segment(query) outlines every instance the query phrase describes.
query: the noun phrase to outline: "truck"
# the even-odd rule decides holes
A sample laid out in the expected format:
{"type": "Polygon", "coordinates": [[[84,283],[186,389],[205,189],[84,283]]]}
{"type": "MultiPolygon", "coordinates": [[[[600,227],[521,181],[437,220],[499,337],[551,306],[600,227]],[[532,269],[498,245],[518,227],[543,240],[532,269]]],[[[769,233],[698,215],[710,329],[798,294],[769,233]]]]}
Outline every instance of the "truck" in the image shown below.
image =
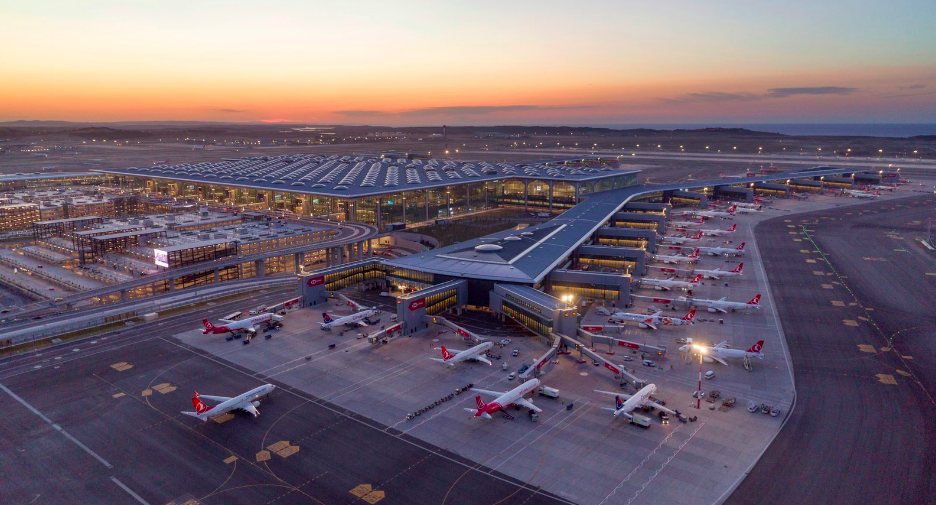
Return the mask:
{"type": "Polygon", "coordinates": [[[558,398],[559,390],[557,389],[545,386],[541,386],[538,390],[538,395],[550,398],[558,398]]]}
{"type": "Polygon", "coordinates": [[[631,416],[629,419],[629,423],[639,426],[643,428],[650,428],[650,418],[636,414],[631,414],[631,416]]]}

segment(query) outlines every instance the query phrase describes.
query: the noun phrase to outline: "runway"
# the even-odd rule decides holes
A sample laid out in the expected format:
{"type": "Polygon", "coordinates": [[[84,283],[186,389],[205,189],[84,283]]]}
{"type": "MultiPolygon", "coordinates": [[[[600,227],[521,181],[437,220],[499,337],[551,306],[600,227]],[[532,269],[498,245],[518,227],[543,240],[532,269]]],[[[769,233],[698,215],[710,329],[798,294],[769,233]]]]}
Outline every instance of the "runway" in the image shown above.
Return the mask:
{"type": "Polygon", "coordinates": [[[936,347],[932,338],[936,329],[931,302],[936,299],[936,266],[932,257],[913,239],[926,231],[926,218],[933,217],[936,199],[931,195],[771,219],[757,226],[756,233],[793,362],[797,394],[795,410],[775,441],[726,503],[737,504],[764,503],[936,503],[936,482],[931,475],[936,465],[936,385],[933,373],[936,347]]]}
{"type": "MultiPolygon", "coordinates": [[[[179,413],[191,409],[192,389],[208,395],[233,396],[266,382],[265,378],[173,340],[169,335],[198,326],[199,317],[187,315],[137,327],[113,338],[84,341],[5,361],[0,367],[0,407],[5,419],[0,425],[1,456],[5,464],[0,480],[4,503],[185,503],[192,498],[206,504],[375,503],[505,504],[568,503],[515,480],[369,420],[314,397],[281,385],[260,407],[257,419],[242,413],[206,423],[179,413]]],[[[211,318],[232,311],[231,303],[213,307],[211,318]]]]}

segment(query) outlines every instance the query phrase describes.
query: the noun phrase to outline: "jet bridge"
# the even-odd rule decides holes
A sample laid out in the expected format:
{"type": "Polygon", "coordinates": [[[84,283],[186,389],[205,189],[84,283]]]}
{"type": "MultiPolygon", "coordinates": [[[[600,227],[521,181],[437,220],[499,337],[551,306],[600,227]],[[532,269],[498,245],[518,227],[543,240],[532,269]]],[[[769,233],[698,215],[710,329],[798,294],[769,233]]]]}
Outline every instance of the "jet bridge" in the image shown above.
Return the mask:
{"type": "Polygon", "coordinates": [[[562,342],[562,336],[556,333],[552,333],[549,335],[553,338],[553,342],[549,350],[543,355],[534,361],[528,370],[519,375],[520,379],[524,381],[531,377],[539,377],[542,373],[542,367],[557,355],[562,342]]]}
{"type": "MultiPolygon", "coordinates": [[[[567,346],[580,352],[580,361],[582,360],[581,356],[587,356],[596,362],[601,364],[615,375],[615,378],[619,378],[622,384],[626,381],[638,390],[645,386],[647,382],[639,378],[627,370],[624,366],[615,364],[610,361],[581,342],[573,338],[566,335],[559,335],[563,343],[567,346]]],[[[587,332],[583,332],[588,335],[594,335],[587,332]]]]}
{"type": "Polygon", "coordinates": [[[435,316],[423,315],[421,321],[428,324],[429,323],[438,324],[450,329],[462,337],[467,341],[477,344],[483,343],[489,341],[490,339],[479,335],[464,328],[454,323],[442,316],[435,316]]]}
{"type": "Polygon", "coordinates": [[[666,355],[666,346],[655,346],[643,344],[594,333],[596,331],[601,331],[608,328],[619,328],[621,325],[588,325],[579,329],[579,335],[589,337],[593,346],[600,344],[604,344],[608,345],[610,349],[617,346],[624,347],[641,353],[655,356],[660,359],[666,355]]]}

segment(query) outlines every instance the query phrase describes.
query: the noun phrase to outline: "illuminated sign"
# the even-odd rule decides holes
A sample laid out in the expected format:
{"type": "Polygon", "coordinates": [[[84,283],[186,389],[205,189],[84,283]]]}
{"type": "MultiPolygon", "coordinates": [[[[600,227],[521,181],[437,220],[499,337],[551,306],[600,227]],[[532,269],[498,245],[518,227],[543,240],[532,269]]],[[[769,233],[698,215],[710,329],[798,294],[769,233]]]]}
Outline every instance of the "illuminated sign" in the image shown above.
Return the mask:
{"type": "Polygon", "coordinates": [[[299,303],[299,298],[295,298],[284,302],[284,308],[289,308],[293,306],[294,305],[299,303]]]}
{"type": "Polygon", "coordinates": [[[168,252],[163,250],[158,249],[154,249],[154,263],[158,266],[169,268],[168,259],[168,252]]]}
{"type": "Polygon", "coordinates": [[[319,276],[317,277],[312,277],[307,280],[307,286],[312,287],[324,284],[324,276],[319,276]]]}
{"type": "Polygon", "coordinates": [[[425,307],[425,298],[419,298],[421,299],[414,300],[409,303],[408,307],[410,311],[415,311],[417,310],[425,307]]]}
{"type": "Polygon", "coordinates": [[[636,344],[629,342],[621,340],[617,340],[617,345],[633,349],[639,349],[640,346],[636,344]]]}
{"type": "Polygon", "coordinates": [[[607,362],[603,365],[607,368],[612,371],[617,375],[620,375],[621,371],[607,362]]]}
{"type": "Polygon", "coordinates": [[[595,332],[599,332],[603,330],[603,326],[582,326],[582,329],[586,331],[595,332]]]}
{"type": "Polygon", "coordinates": [[[460,335],[461,335],[465,337],[470,337],[470,334],[466,331],[460,328],[459,328],[455,331],[460,335]]]}

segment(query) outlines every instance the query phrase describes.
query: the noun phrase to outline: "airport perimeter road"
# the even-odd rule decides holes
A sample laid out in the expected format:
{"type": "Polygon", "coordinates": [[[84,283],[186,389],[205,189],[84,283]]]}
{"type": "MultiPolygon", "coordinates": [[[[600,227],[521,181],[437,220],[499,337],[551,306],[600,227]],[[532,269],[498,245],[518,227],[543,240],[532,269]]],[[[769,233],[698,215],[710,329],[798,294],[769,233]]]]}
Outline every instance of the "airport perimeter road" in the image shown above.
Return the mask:
{"type": "MultiPolygon", "coordinates": [[[[257,419],[241,413],[205,423],[179,413],[192,408],[192,389],[206,395],[233,396],[265,382],[264,377],[230,364],[221,357],[204,354],[167,337],[198,325],[198,319],[190,316],[128,330],[118,339],[85,341],[0,364],[0,441],[2,503],[87,504],[145,504],[186,503],[193,498],[204,504],[446,504],[520,505],[569,503],[474,463],[321,400],[282,385],[260,405],[257,419]]],[[[215,317],[234,308],[219,304],[206,316],[215,317]]]]}
{"type": "Polygon", "coordinates": [[[936,503],[936,402],[936,344],[932,302],[936,299],[936,261],[913,239],[926,233],[926,220],[936,212],[936,197],[929,195],[772,219],[757,226],[756,233],[793,362],[797,393],[796,406],[785,426],[757,465],[725,503],[736,504],[767,503],[785,504],[936,503]]]}

